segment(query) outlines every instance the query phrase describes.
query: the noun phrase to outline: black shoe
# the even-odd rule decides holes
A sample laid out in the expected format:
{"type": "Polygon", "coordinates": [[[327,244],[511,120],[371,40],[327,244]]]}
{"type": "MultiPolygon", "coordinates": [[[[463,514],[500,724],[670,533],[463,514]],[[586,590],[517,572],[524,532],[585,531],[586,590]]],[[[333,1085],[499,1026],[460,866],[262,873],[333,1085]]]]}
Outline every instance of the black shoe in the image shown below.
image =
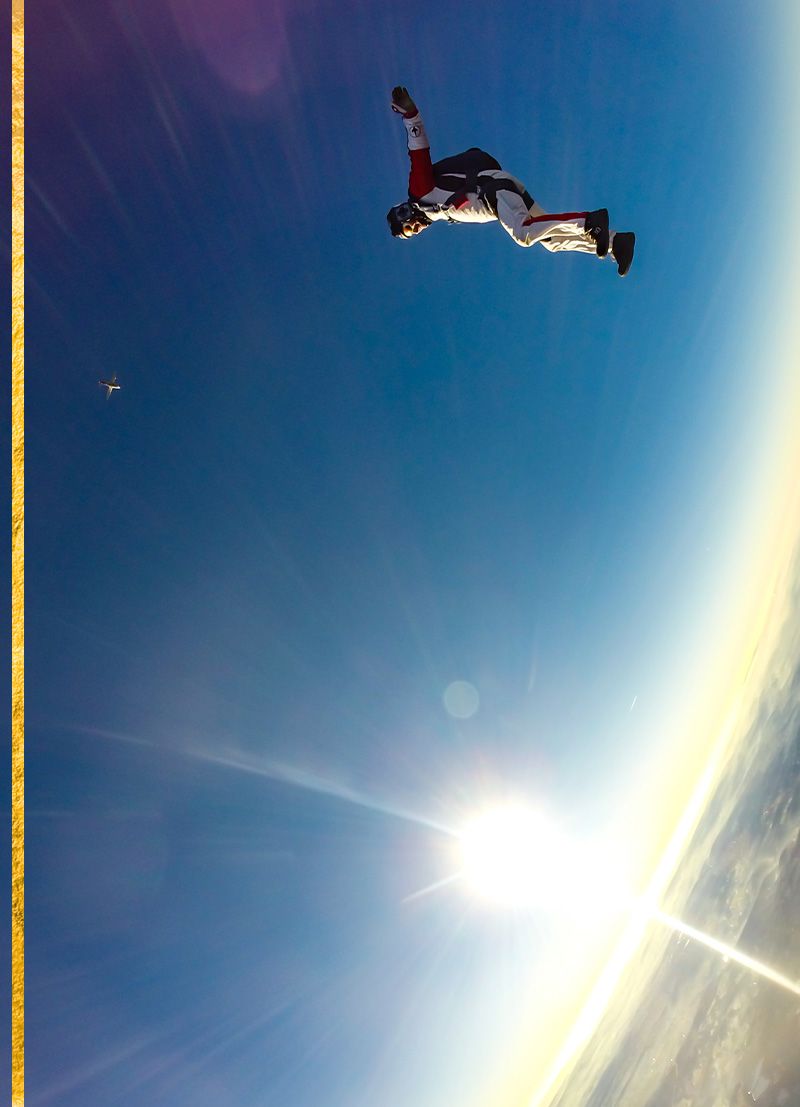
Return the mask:
{"type": "Polygon", "coordinates": [[[609,247],[609,218],[607,209],[599,209],[588,213],[585,215],[584,229],[596,243],[596,252],[598,257],[602,258],[607,255],[609,247]]]}
{"type": "Polygon", "coordinates": [[[623,277],[628,273],[634,257],[635,235],[633,232],[617,232],[614,237],[612,247],[612,254],[618,265],[618,274],[623,277]]]}

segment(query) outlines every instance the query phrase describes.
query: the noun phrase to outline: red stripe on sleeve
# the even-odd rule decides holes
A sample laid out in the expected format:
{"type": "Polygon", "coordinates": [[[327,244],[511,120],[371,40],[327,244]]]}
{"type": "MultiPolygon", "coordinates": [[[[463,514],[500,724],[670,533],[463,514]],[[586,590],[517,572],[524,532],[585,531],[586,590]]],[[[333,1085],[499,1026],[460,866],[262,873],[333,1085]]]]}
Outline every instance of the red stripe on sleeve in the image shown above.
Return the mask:
{"type": "Polygon", "coordinates": [[[434,188],[435,184],[429,148],[409,150],[409,155],[411,162],[411,169],[409,179],[409,193],[411,197],[418,199],[424,196],[434,188]]]}

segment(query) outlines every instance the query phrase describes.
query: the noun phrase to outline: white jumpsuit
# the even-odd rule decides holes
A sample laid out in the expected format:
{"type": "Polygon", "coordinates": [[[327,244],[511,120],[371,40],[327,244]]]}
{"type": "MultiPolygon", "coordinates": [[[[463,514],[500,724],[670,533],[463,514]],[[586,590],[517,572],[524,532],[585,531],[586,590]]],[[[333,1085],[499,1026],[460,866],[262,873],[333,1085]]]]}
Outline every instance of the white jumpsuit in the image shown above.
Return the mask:
{"type": "MultiPolygon", "coordinates": [[[[453,203],[453,192],[436,186],[430,155],[430,147],[421,114],[402,118],[407,132],[411,170],[409,184],[409,195],[430,220],[460,223],[484,223],[497,220],[518,245],[528,247],[538,243],[553,252],[572,251],[596,254],[596,243],[584,229],[585,212],[556,213],[550,216],[536,203],[527,204],[523,196],[525,189],[521,181],[502,170],[480,170],[480,177],[514,182],[519,191],[500,187],[496,193],[496,212],[477,191],[467,191],[457,205],[453,203]]],[[[613,230],[609,236],[613,242],[613,230]]]]}

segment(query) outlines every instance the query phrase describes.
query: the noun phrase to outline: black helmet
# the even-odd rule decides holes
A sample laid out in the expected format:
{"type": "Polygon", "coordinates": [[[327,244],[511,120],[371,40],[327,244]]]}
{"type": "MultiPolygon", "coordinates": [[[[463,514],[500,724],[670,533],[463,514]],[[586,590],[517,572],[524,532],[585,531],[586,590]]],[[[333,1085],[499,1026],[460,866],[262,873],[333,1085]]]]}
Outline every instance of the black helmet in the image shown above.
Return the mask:
{"type": "Polygon", "coordinates": [[[403,237],[403,226],[412,221],[417,221],[427,227],[432,222],[419,206],[412,201],[407,201],[391,208],[387,214],[387,220],[391,232],[394,237],[403,237]]]}

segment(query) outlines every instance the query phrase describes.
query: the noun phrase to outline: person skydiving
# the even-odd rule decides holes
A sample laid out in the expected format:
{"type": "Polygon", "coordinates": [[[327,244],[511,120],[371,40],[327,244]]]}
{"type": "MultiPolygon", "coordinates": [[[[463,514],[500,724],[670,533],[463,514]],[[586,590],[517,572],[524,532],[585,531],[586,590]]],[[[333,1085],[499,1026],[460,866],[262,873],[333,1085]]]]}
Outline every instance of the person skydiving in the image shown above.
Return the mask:
{"type": "Polygon", "coordinates": [[[635,238],[634,232],[614,232],[609,230],[608,211],[604,208],[593,211],[548,213],[536,203],[519,180],[504,171],[495,159],[477,147],[432,164],[426,130],[418,108],[404,86],[396,86],[392,92],[391,109],[402,116],[406,130],[411,163],[408,200],[391,208],[386,216],[392,235],[401,238],[413,238],[434,222],[465,223],[483,223],[497,220],[518,245],[528,247],[538,243],[551,252],[574,251],[593,254],[604,259],[609,253],[616,262],[619,275],[626,276],[633,261],[635,238]]]}

